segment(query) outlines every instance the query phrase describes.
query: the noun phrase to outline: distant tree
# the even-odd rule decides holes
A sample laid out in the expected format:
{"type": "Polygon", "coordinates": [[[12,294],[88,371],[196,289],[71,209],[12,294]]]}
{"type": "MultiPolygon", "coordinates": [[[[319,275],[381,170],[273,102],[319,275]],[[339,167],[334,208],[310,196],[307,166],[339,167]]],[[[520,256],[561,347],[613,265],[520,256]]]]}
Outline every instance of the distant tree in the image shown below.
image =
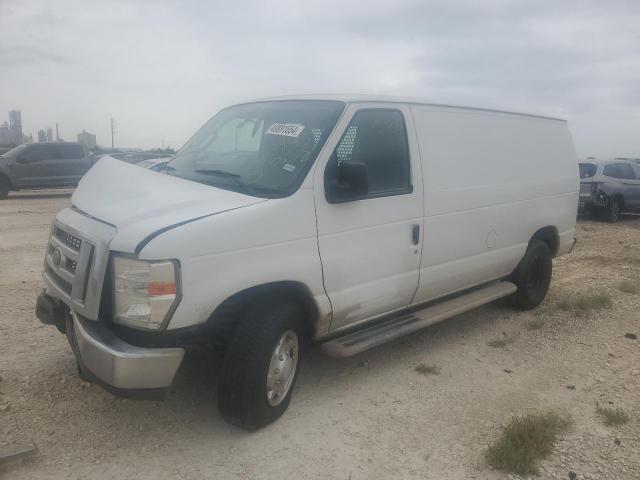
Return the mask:
{"type": "Polygon", "coordinates": [[[148,151],[152,153],[165,154],[175,154],[175,150],[173,148],[169,147],[168,147],[164,149],[157,147],[148,151]]]}

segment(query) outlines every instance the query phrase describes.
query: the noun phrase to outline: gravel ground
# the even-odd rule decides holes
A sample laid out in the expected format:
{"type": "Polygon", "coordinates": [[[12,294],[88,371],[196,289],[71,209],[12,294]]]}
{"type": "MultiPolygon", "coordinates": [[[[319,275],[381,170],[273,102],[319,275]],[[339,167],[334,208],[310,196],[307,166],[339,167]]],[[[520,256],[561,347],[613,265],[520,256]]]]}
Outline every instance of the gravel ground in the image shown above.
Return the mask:
{"type": "Polygon", "coordinates": [[[640,217],[626,216],[616,225],[584,221],[579,224],[576,251],[554,261],[554,278],[548,300],[534,312],[519,313],[499,302],[433,326],[406,338],[346,360],[329,359],[316,350],[308,352],[291,406],[281,420],[252,435],[225,424],[216,411],[214,360],[207,352],[190,352],[165,402],[122,400],[77,378],[75,362],[65,338],[52,327],[41,325],[34,315],[34,302],[42,286],[41,273],[43,255],[53,215],[71,202],[64,192],[23,192],[0,203],[0,451],[35,444],[39,451],[32,461],[5,466],[0,475],[14,480],[55,478],[90,479],[238,478],[383,479],[500,479],[516,477],[491,470],[483,460],[483,449],[500,434],[500,427],[511,415],[549,409],[570,415],[574,426],[557,444],[552,456],[542,463],[539,479],[567,478],[574,471],[579,479],[640,479],[640,341],[626,338],[625,333],[640,334],[640,295],[623,293],[616,287],[623,278],[640,282],[640,217]],[[557,302],[570,293],[607,292],[614,305],[589,315],[578,316],[557,309],[557,302]],[[618,427],[606,427],[595,411],[596,403],[623,407],[630,415],[630,422],[618,427]],[[414,369],[418,363],[437,364],[441,370],[439,375],[419,375],[414,369]],[[505,348],[490,348],[488,341],[498,338],[509,339],[505,348]],[[540,330],[528,330],[527,321],[541,318],[545,323],[540,330]]]}

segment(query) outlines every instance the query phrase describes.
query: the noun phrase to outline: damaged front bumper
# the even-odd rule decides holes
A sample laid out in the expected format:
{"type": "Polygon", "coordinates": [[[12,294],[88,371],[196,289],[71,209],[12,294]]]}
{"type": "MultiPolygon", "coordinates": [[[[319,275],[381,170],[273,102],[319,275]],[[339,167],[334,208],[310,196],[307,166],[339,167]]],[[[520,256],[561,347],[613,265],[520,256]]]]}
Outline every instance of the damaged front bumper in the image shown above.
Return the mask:
{"type": "Polygon", "coordinates": [[[37,316],[43,323],[56,325],[60,331],[66,334],[72,349],[78,361],[81,377],[99,384],[113,393],[128,397],[155,398],[162,394],[166,388],[170,387],[184,356],[184,348],[142,348],[127,343],[115,335],[104,322],[88,320],[69,310],[63,303],[43,292],[38,298],[36,310],[37,316]]]}
{"type": "Polygon", "coordinates": [[[608,206],[610,202],[610,197],[607,193],[603,191],[597,186],[592,188],[592,192],[587,195],[581,194],[579,197],[578,206],[579,210],[583,211],[590,208],[604,208],[608,206]]]}

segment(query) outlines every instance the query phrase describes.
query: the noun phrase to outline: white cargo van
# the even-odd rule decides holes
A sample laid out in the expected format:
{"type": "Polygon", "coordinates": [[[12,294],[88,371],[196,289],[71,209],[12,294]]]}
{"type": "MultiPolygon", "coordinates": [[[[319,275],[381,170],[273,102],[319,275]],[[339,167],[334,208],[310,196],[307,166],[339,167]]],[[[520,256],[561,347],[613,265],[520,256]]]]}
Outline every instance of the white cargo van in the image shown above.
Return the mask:
{"type": "Polygon", "coordinates": [[[107,157],[99,161],[82,180],[72,199],[73,206],[60,212],[53,223],[44,266],[45,292],[38,298],[37,315],[44,323],[56,325],[69,339],[83,377],[119,394],[149,396],[169,387],[183,359],[186,346],[214,345],[223,351],[218,400],[222,415],[233,423],[254,430],[278,418],[288,406],[307,340],[318,343],[328,355],[350,356],[504,296],[517,308],[532,309],[544,300],[552,276],[552,258],[573,249],[579,181],[577,159],[566,122],[555,118],[378,97],[305,96],[249,102],[224,109],[204,125],[168,164],[164,173],[151,172],[107,157]]]}

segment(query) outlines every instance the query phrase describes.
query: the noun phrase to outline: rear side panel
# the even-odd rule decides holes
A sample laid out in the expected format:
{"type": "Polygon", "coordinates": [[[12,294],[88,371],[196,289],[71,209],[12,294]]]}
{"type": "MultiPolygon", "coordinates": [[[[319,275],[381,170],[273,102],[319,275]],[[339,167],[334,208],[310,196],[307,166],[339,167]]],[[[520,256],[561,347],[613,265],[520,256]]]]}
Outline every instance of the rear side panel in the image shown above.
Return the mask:
{"type": "Polygon", "coordinates": [[[412,109],[418,137],[423,165],[425,192],[425,218],[423,254],[419,287],[414,302],[421,302],[508,275],[523,256],[531,236],[539,229],[546,226],[556,226],[560,237],[559,254],[568,252],[573,244],[579,184],[577,160],[571,136],[564,121],[521,115],[456,108],[413,105],[412,109]]]}

